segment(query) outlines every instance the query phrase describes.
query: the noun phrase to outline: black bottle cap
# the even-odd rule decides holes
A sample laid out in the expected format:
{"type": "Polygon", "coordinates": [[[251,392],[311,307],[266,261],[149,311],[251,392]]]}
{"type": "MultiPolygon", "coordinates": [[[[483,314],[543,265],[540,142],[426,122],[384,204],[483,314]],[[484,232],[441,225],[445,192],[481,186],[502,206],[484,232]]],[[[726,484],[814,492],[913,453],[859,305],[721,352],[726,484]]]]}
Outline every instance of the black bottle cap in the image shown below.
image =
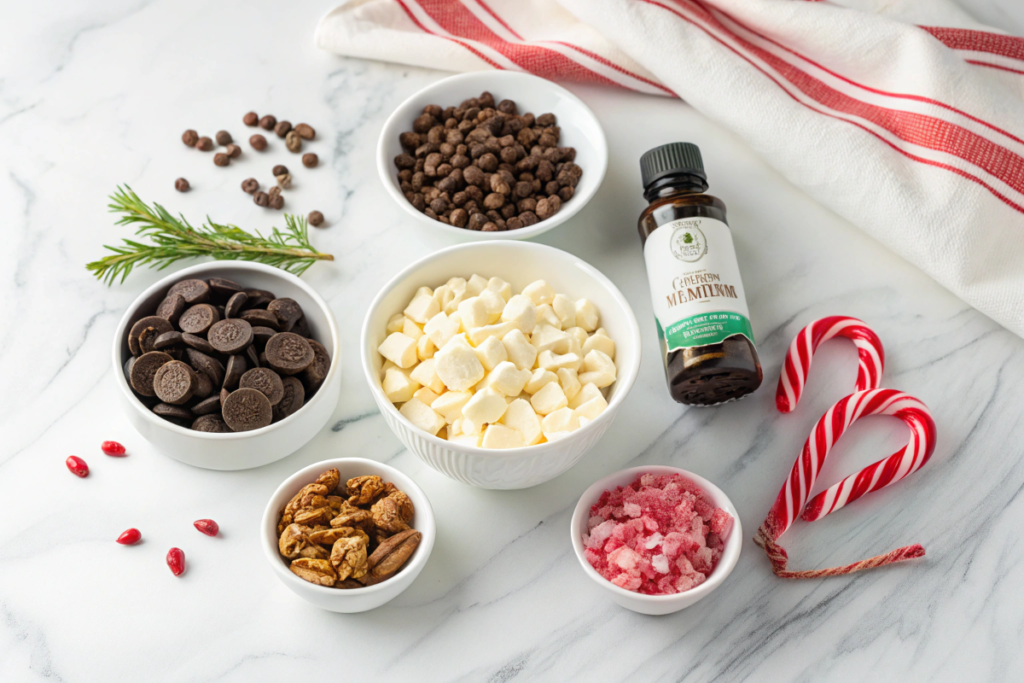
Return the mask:
{"type": "Polygon", "coordinates": [[[647,188],[656,181],[669,175],[691,175],[699,177],[706,182],[707,178],[705,173],[699,148],[696,144],[681,142],[667,144],[651,149],[641,157],[640,162],[643,186],[647,188]]]}

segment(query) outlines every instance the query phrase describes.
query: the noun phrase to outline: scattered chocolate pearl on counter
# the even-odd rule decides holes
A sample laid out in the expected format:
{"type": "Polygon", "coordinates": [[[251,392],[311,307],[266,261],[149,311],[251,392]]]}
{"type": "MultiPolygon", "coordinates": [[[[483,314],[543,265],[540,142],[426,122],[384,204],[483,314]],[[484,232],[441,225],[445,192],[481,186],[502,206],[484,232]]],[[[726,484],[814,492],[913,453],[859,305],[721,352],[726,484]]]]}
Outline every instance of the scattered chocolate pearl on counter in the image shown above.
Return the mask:
{"type": "Polygon", "coordinates": [[[231,144],[233,141],[232,136],[226,130],[222,130],[217,132],[215,136],[216,142],[220,145],[225,146],[231,144]]]}
{"type": "Polygon", "coordinates": [[[195,130],[189,129],[182,134],[182,140],[185,145],[189,147],[195,147],[195,146],[199,139],[198,133],[195,130]]]}
{"type": "Polygon", "coordinates": [[[254,202],[258,205],[266,208],[269,204],[269,195],[265,192],[260,191],[255,193],[254,198],[254,202]]]}
{"type": "Polygon", "coordinates": [[[228,154],[221,152],[214,155],[214,161],[215,165],[223,167],[229,165],[230,161],[230,158],[228,154]]]}
{"type": "Polygon", "coordinates": [[[299,123],[295,128],[296,132],[303,138],[307,140],[312,140],[315,136],[315,131],[310,125],[303,123],[299,123]]]}
{"type": "Polygon", "coordinates": [[[243,123],[247,126],[253,127],[257,125],[259,120],[258,114],[256,112],[250,111],[243,116],[243,123]]]}
{"type": "Polygon", "coordinates": [[[285,203],[284,196],[278,195],[270,199],[270,206],[271,208],[279,210],[283,208],[285,203]]]}
{"type": "Polygon", "coordinates": [[[318,164],[318,156],[314,153],[307,153],[302,156],[302,162],[305,167],[310,168],[316,167],[318,164]]]}
{"type": "Polygon", "coordinates": [[[272,171],[272,175],[277,176],[289,173],[289,171],[287,167],[281,164],[278,164],[273,167],[272,171]]]}
{"type": "Polygon", "coordinates": [[[182,177],[175,180],[175,189],[180,192],[188,192],[190,189],[190,185],[188,180],[182,177]]]}
{"type": "Polygon", "coordinates": [[[282,138],[286,136],[288,132],[292,130],[291,123],[285,120],[277,123],[274,127],[274,131],[277,136],[282,138]]]}
{"type": "Polygon", "coordinates": [[[292,180],[292,176],[288,173],[284,173],[276,176],[277,184],[280,188],[285,189],[290,188],[292,180]]]}
{"type": "Polygon", "coordinates": [[[295,131],[290,131],[285,137],[285,143],[288,150],[292,152],[299,152],[302,147],[302,137],[295,131]]]}
{"type": "Polygon", "coordinates": [[[313,211],[308,214],[307,220],[309,224],[315,227],[321,226],[324,222],[324,217],[321,211],[313,211]]]}
{"type": "Polygon", "coordinates": [[[258,181],[254,178],[248,178],[242,182],[241,187],[243,191],[249,194],[254,194],[258,190],[259,186],[258,181]]]}
{"type": "Polygon", "coordinates": [[[237,158],[241,155],[242,151],[240,146],[236,144],[229,144],[226,149],[226,153],[232,158],[237,158]]]}
{"type": "Polygon", "coordinates": [[[268,194],[271,204],[275,198],[281,195],[281,187],[273,186],[268,190],[268,194]]]}
{"type": "Polygon", "coordinates": [[[201,151],[208,151],[212,150],[214,146],[213,142],[210,137],[203,136],[198,139],[195,145],[195,147],[201,151]]]}
{"type": "Polygon", "coordinates": [[[274,129],[277,122],[277,118],[272,115],[264,115],[259,121],[259,126],[264,129],[269,131],[274,129]]]}
{"type": "Polygon", "coordinates": [[[249,140],[251,147],[258,151],[262,151],[267,148],[267,143],[266,138],[260,134],[256,134],[251,136],[249,140]]]}

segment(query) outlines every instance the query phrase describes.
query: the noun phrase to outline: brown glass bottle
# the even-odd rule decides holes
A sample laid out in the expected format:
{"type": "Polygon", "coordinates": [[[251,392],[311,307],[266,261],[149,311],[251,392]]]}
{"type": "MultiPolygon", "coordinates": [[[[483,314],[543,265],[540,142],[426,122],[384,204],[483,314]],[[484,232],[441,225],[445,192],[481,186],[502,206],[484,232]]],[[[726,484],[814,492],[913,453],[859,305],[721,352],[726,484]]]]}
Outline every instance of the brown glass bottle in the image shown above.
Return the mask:
{"type": "Polygon", "coordinates": [[[759,388],[763,377],[753,338],[723,201],[706,193],[707,183],[698,147],[688,143],[675,143],[650,150],[641,159],[644,195],[650,204],[639,217],[638,227],[644,249],[668,386],[673,400],[687,405],[712,405],[741,398],[759,388]],[[660,229],[655,242],[647,242],[660,229]]]}

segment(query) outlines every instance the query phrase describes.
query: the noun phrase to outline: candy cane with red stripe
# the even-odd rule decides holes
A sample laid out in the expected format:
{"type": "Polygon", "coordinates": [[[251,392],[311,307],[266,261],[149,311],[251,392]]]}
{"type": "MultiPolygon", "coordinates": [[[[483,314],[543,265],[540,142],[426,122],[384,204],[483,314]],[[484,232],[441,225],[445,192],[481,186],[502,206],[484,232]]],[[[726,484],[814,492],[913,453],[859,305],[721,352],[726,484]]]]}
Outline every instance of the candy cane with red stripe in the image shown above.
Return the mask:
{"type": "Polygon", "coordinates": [[[884,367],[884,350],[878,335],[862,320],[845,316],[829,316],[814,321],[802,329],[796,336],[789,347],[780,375],[776,396],[776,404],[779,411],[785,413],[793,411],[801,397],[811,365],[813,354],[821,343],[838,336],[850,339],[858,349],[859,363],[855,392],[879,388],[884,367]]]}
{"type": "Polygon", "coordinates": [[[934,452],[936,437],[935,423],[926,405],[917,398],[893,389],[873,389],[854,393],[837,402],[819,419],[765,521],[758,531],[756,542],[766,550],[776,575],[785,578],[813,578],[843,574],[923,556],[924,548],[916,544],[846,566],[812,571],[787,571],[788,558],[785,552],[775,541],[790,528],[799,513],[807,521],[817,520],[866,494],[899,481],[922,467],[934,452]],[[857,419],[870,415],[889,415],[900,419],[910,428],[910,438],[907,445],[892,455],[865,468],[814,497],[804,508],[831,447],[857,419]]]}

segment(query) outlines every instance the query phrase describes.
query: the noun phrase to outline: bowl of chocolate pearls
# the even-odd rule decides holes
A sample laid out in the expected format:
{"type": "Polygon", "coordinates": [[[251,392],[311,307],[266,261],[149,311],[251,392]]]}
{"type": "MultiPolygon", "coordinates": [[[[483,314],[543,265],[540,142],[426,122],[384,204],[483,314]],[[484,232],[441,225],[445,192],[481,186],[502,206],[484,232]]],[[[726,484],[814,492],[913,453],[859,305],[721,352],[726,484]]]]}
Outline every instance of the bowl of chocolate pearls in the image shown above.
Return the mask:
{"type": "Polygon", "coordinates": [[[235,470],[261,466],[288,456],[309,441],[326,424],[338,402],[341,377],[339,337],[332,312],[320,296],[298,278],[277,268],[255,263],[217,261],[185,268],[153,284],[134,301],[121,319],[113,342],[113,368],[124,408],[134,427],[162,453],[187,464],[208,469],[235,470]]]}
{"type": "Polygon", "coordinates": [[[607,164],[607,146],[603,131],[592,111],[569,91],[545,79],[524,73],[504,71],[481,71],[453,76],[439,81],[411,96],[395,110],[384,126],[378,145],[378,169],[385,188],[418,226],[462,240],[525,239],[544,233],[572,217],[591,199],[602,182],[607,164]]]}

